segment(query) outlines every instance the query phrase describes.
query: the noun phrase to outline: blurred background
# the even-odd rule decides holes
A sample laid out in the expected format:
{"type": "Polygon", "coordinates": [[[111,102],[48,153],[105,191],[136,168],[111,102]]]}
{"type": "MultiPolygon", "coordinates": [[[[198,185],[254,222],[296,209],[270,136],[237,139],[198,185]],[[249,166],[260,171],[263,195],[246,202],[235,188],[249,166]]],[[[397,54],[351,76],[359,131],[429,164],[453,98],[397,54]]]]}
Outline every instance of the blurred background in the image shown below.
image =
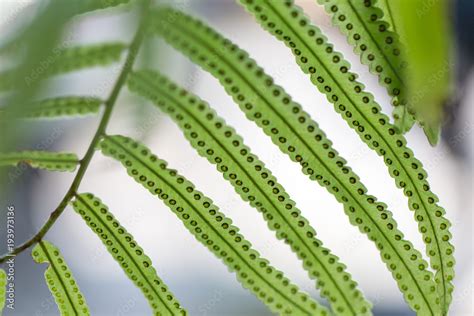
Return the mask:
{"type": "MultiPolygon", "coordinates": [[[[269,315],[264,306],[241,286],[223,264],[189,234],[180,221],[165,205],[134,182],[119,164],[96,153],[80,188],[80,192],[92,192],[99,196],[142,246],[151,258],[157,271],[191,315],[269,315]]],[[[241,134],[246,142],[282,183],[324,243],[348,265],[348,270],[374,305],[375,315],[412,315],[373,244],[348,222],[341,205],[323,188],[302,174],[298,165],[293,163],[274,146],[258,127],[248,120],[215,79],[157,38],[146,43],[139,65],[150,64],[204,99],[241,134]]],[[[473,315],[473,189],[473,126],[474,79],[472,72],[474,7],[471,0],[461,0],[452,2],[453,53],[456,57],[456,97],[449,108],[440,143],[432,148],[419,127],[415,127],[406,135],[409,145],[427,169],[432,190],[437,194],[451,222],[457,261],[454,298],[450,315],[473,315]]],[[[318,123],[368,188],[369,192],[388,204],[406,237],[420,249],[425,249],[402,192],[396,189],[382,160],[363,144],[300,70],[289,50],[262,29],[243,9],[231,0],[179,1],[176,6],[203,19],[248,52],[318,123]]],[[[124,88],[108,129],[108,134],[123,134],[140,140],[214,200],[261,253],[305,291],[319,299],[319,294],[294,254],[268,230],[262,217],[234,193],[233,189],[209,163],[194,151],[171,120],[150,104],[130,94],[124,88]]],[[[150,310],[140,291],[132,284],[96,237],[69,206],[46,237],[61,249],[87,299],[92,315],[150,315],[150,310]]],[[[65,193],[75,174],[46,172],[19,166],[4,172],[11,189],[0,193],[0,223],[5,223],[7,205],[14,205],[16,212],[16,245],[20,244],[38,231],[65,193]]],[[[33,136],[21,140],[17,149],[71,151],[83,156],[97,127],[99,117],[91,116],[72,120],[28,122],[17,129],[27,129],[33,136]]],[[[134,14],[120,7],[107,12],[93,13],[77,17],[66,28],[63,45],[111,41],[129,42],[135,30],[134,14]]],[[[16,257],[16,302],[14,311],[5,308],[4,315],[59,315],[43,278],[44,265],[34,264],[28,251],[16,257]]],[[[44,89],[45,95],[85,94],[106,97],[122,65],[117,64],[107,68],[95,68],[52,78],[44,89]]],[[[392,111],[386,91],[359,61],[344,37],[330,22],[330,18],[314,0],[297,1],[351,63],[353,69],[388,114],[392,111]]],[[[0,31],[2,36],[14,30],[18,22],[34,15],[39,6],[35,0],[0,0],[0,31]]],[[[0,226],[0,241],[5,240],[5,224],[0,226]]],[[[6,253],[6,244],[0,243],[0,251],[6,253]]],[[[0,70],[8,67],[0,58],[0,70]]]]}

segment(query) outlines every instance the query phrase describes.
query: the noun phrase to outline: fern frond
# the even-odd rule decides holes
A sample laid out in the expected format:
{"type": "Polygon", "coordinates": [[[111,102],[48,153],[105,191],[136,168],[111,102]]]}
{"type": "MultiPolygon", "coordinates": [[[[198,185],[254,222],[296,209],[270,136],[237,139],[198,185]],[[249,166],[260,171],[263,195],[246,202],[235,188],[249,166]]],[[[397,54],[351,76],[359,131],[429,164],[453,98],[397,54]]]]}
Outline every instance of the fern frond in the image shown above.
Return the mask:
{"type": "Polygon", "coordinates": [[[282,273],[273,267],[254,250],[249,242],[238,232],[238,228],[232,225],[232,221],[219,211],[217,206],[211,200],[195,189],[193,184],[173,170],[168,169],[165,162],[153,155],[148,148],[128,138],[121,136],[106,136],[99,145],[103,153],[120,161],[126,168],[130,176],[140,183],[153,194],[158,196],[183,222],[187,229],[203,244],[227,265],[230,270],[236,272],[239,281],[274,312],[287,315],[328,315],[327,309],[320,305],[306,294],[299,291],[296,285],[292,284],[282,273]]]}
{"type": "MultiPolygon", "coordinates": [[[[107,66],[115,62],[119,62],[122,52],[128,47],[124,44],[120,43],[103,43],[73,47],[61,49],[56,48],[51,55],[36,68],[27,73],[26,82],[33,81],[40,75],[43,77],[57,75],[75,71],[87,68],[107,66]]],[[[15,85],[17,78],[16,69],[10,69],[0,72],[0,91],[10,90],[15,89],[15,85]]]]}
{"type": "Polygon", "coordinates": [[[365,187],[360,181],[358,176],[346,165],[346,161],[340,156],[318,126],[282,88],[274,84],[272,79],[242,50],[203,23],[175,10],[167,8],[158,10],[151,26],[153,32],[162,36],[170,44],[182,52],[218,79],[249,119],[256,122],[281,150],[293,160],[301,164],[304,173],[322,185],[342,203],[351,223],[355,225],[373,241],[380,250],[382,259],[388,266],[410,306],[419,312],[435,313],[438,308],[435,285],[431,272],[426,270],[427,265],[422,256],[403,235],[385,204],[376,201],[375,197],[368,195],[365,187]]]}
{"type": "MultiPolygon", "coordinates": [[[[404,133],[411,129],[415,121],[412,115],[408,114],[406,106],[408,101],[407,94],[407,88],[404,82],[404,77],[403,68],[405,63],[402,58],[402,52],[404,49],[399,39],[398,34],[390,30],[390,26],[386,21],[382,19],[383,13],[376,5],[377,0],[363,1],[365,0],[317,0],[319,4],[323,5],[327,13],[332,16],[332,23],[339,28],[341,32],[346,36],[348,41],[354,48],[354,52],[360,56],[361,62],[369,67],[370,72],[378,76],[380,84],[385,87],[392,98],[392,103],[395,107],[393,117],[398,131],[404,133]]],[[[243,0],[240,2],[247,2],[243,0]]]]}
{"type": "Polygon", "coordinates": [[[407,147],[405,138],[395,133],[395,128],[389,121],[388,117],[381,112],[381,108],[372,95],[364,91],[364,86],[356,81],[357,75],[349,71],[350,65],[339,52],[334,51],[333,47],[319,29],[311,24],[300,8],[288,1],[284,2],[262,1],[253,1],[255,5],[245,4],[249,11],[253,13],[262,26],[291,48],[301,69],[310,75],[311,80],[318,88],[334,105],[336,110],[368,146],[382,156],[397,186],[403,189],[408,201],[410,209],[414,211],[416,220],[426,246],[426,252],[430,258],[431,266],[436,272],[435,279],[442,303],[451,301],[452,283],[455,261],[453,256],[454,248],[450,241],[452,235],[449,231],[450,223],[444,216],[445,210],[437,204],[438,200],[437,196],[431,192],[427,179],[427,174],[420,161],[415,158],[412,150],[407,147]],[[264,21],[263,16],[267,17],[264,21]]]}
{"type": "Polygon", "coordinates": [[[179,303],[162,280],[158,277],[149,257],[144,252],[134,239],[110,212],[105,204],[98,198],[90,193],[77,195],[72,203],[75,211],[85,220],[87,224],[92,230],[102,241],[110,253],[122,268],[125,273],[144,294],[153,310],[153,315],[187,315],[186,311],[182,309],[179,303]]]}
{"type": "Polygon", "coordinates": [[[310,278],[318,278],[317,286],[321,288],[322,296],[327,298],[336,312],[342,315],[363,315],[370,314],[371,304],[365,300],[349,273],[345,272],[345,266],[326,248],[322,247],[322,242],[315,237],[316,233],[277,180],[258,157],[251,153],[250,148],[245,145],[241,136],[211,109],[207,103],[155,72],[149,71],[141,71],[131,74],[128,83],[130,90],[150,99],[174,120],[182,130],[185,136],[196,150],[211,163],[216,164],[217,168],[233,186],[242,199],[261,212],[270,229],[276,231],[278,239],[284,239],[303,262],[303,267],[308,271],[310,278]]]}
{"type": "Polygon", "coordinates": [[[0,166],[15,166],[20,163],[26,163],[32,167],[52,171],[74,171],[79,162],[77,155],[72,153],[42,151],[22,151],[18,152],[0,153],[0,166]]]}
{"type": "Polygon", "coordinates": [[[0,314],[1,316],[5,305],[6,295],[6,291],[7,277],[6,272],[2,269],[0,269],[0,314]]]}
{"type": "Polygon", "coordinates": [[[62,316],[71,315],[91,315],[84,297],[79,288],[73,276],[71,271],[67,265],[58,248],[49,242],[47,241],[41,241],[33,248],[32,253],[33,259],[38,263],[49,263],[49,267],[44,271],[45,279],[48,286],[62,316]]]}
{"type": "MultiPolygon", "coordinates": [[[[98,113],[100,108],[104,101],[98,98],[93,97],[71,96],[66,96],[62,97],[59,97],[41,100],[33,103],[33,105],[29,107],[27,112],[22,112],[22,118],[31,119],[55,119],[69,117],[73,117],[89,115],[98,113]]],[[[6,107],[0,110],[0,113],[7,113],[13,109],[6,107]]]]}

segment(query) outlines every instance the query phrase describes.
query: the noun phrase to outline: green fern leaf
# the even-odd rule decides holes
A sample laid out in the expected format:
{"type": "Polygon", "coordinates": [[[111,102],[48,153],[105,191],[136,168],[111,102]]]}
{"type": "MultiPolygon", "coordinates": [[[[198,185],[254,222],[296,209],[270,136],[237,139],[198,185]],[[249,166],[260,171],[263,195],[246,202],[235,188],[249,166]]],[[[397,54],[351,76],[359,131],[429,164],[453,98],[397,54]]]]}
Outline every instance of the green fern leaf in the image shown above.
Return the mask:
{"type": "Polygon", "coordinates": [[[123,269],[125,273],[144,294],[153,310],[153,315],[187,315],[186,311],[182,309],[179,303],[174,297],[162,280],[158,277],[149,257],[144,252],[134,239],[110,212],[107,206],[102,203],[100,199],[89,193],[77,195],[72,203],[75,210],[86,222],[91,229],[102,241],[110,253],[123,269]]]}
{"type": "Polygon", "coordinates": [[[408,65],[405,70],[405,76],[409,94],[408,108],[420,123],[431,145],[436,145],[439,139],[439,134],[443,121],[445,104],[452,94],[452,81],[453,77],[451,49],[453,45],[449,14],[450,5],[448,1],[434,1],[428,5],[422,0],[414,0],[412,1],[391,1],[390,6],[394,17],[400,21],[399,33],[402,37],[407,48],[404,52],[404,57],[408,65]]]}
{"type": "Polygon", "coordinates": [[[6,295],[7,276],[5,271],[2,269],[0,269],[0,314],[1,316],[5,305],[6,295]]]}
{"type": "Polygon", "coordinates": [[[232,225],[232,221],[219,211],[212,201],[194,188],[193,184],[188,181],[174,170],[167,169],[166,163],[151,153],[149,149],[129,138],[121,136],[107,136],[98,144],[103,153],[120,161],[126,168],[130,176],[140,183],[153,194],[158,196],[183,222],[187,229],[203,244],[227,265],[230,270],[237,272],[237,278],[242,285],[253,293],[274,312],[287,315],[328,315],[327,309],[320,305],[306,294],[299,291],[296,285],[290,283],[283,273],[272,267],[266,259],[260,258],[258,252],[251,248],[251,244],[238,232],[238,228],[232,225]]]}
{"type": "Polygon", "coordinates": [[[276,231],[278,239],[284,239],[303,262],[304,267],[312,278],[318,278],[317,286],[321,287],[323,296],[328,298],[334,310],[343,315],[363,315],[370,314],[371,304],[366,301],[349,274],[345,271],[345,266],[338,262],[338,258],[330,253],[315,236],[316,232],[304,217],[300,215],[300,211],[289,197],[285,190],[271,173],[243,142],[242,137],[237,134],[234,129],[226,124],[209,105],[159,74],[151,71],[141,71],[130,75],[128,84],[130,89],[151,100],[176,121],[193,147],[204,157],[217,166],[217,170],[223,173],[225,179],[229,181],[243,200],[249,201],[251,205],[261,212],[270,229],[276,231]]]}
{"type": "Polygon", "coordinates": [[[58,53],[58,57],[46,70],[49,75],[61,74],[86,68],[101,66],[106,66],[119,61],[123,51],[126,49],[126,45],[121,43],[108,43],[95,44],[75,47],[68,48],[63,50],[58,53]]]}
{"type": "MultiPolygon", "coordinates": [[[[415,122],[414,117],[407,112],[406,105],[408,101],[407,94],[407,90],[404,80],[403,68],[405,63],[402,58],[402,54],[403,48],[398,35],[390,30],[390,25],[383,18],[383,11],[376,7],[377,0],[366,1],[362,0],[317,0],[332,17],[332,21],[347,38],[348,42],[354,47],[354,52],[359,55],[362,63],[369,66],[371,73],[378,75],[379,83],[387,89],[387,91],[392,98],[392,103],[395,107],[393,116],[397,130],[402,133],[409,131],[415,122]]],[[[243,0],[240,2],[247,2],[243,0]]]]}
{"type": "Polygon", "coordinates": [[[83,10],[84,12],[88,12],[92,11],[99,10],[107,9],[127,4],[131,3],[130,2],[130,0],[109,0],[105,1],[89,0],[84,0],[83,4],[80,5],[84,8],[83,10]]]}
{"type": "Polygon", "coordinates": [[[173,9],[162,9],[157,11],[151,31],[160,35],[169,43],[189,57],[195,62],[215,76],[239,105],[249,119],[255,121],[282,151],[301,164],[305,174],[325,187],[342,203],[351,223],[355,225],[373,241],[381,251],[381,258],[388,266],[410,306],[419,312],[434,313],[438,308],[435,285],[431,272],[426,270],[427,264],[409,241],[405,240],[385,204],[376,201],[375,197],[366,194],[367,190],[358,177],[346,164],[318,126],[282,88],[273,84],[272,78],[265,74],[245,52],[201,22],[173,9]]]}
{"type": "MultiPolygon", "coordinates": [[[[57,75],[93,67],[106,66],[119,61],[123,51],[127,48],[125,44],[119,43],[107,43],[103,44],[97,44],[73,47],[62,49],[55,48],[49,59],[35,69],[25,78],[25,82],[34,81],[38,74],[42,76],[50,76],[57,75]]],[[[17,80],[16,69],[11,69],[0,72],[0,91],[15,89],[15,80],[17,80]]]]}
{"type": "MultiPolygon", "coordinates": [[[[384,86],[392,97],[395,105],[406,103],[406,89],[403,82],[403,76],[401,72],[403,64],[401,56],[401,45],[398,39],[398,35],[389,30],[389,26],[385,21],[381,20],[382,11],[374,6],[376,0],[367,1],[361,0],[316,0],[319,4],[323,5],[327,13],[331,14],[333,24],[338,27],[343,34],[346,35],[348,41],[354,48],[355,53],[359,55],[362,63],[369,66],[370,71],[379,76],[379,83],[384,86]]],[[[242,0],[243,4],[248,1],[242,0]]]]}
{"type": "Polygon", "coordinates": [[[33,259],[38,263],[49,263],[49,266],[44,273],[46,282],[55,300],[59,310],[62,316],[73,315],[90,315],[88,307],[83,295],[80,290],[71,272],[64,259],[60,253],[59,249],[48,241],[41,241],[33,248],[32,253],[33,259]]]}
{"type": "MultiPolygon", "coordinates": [[[[23,118],[32,119],[54,119],[68,117],[84,116],[98,113],[101,105],[104,101],[98,98],[92,97],[65,96],[54,98],[41,100],[36,102],[30,107],[28,107],[28,112],[23,113],[23,118]]],[[[10,110],[7,106],[3,111],[7,112],[10,110]]]]}
{"type": "Polygon", "coordinates": [[[414,211],[416,219],[426,245],[426,252],[430,258],[431,266],[436,272],[435,279],[443,306],[451,300],[452,284],[455,260],[453,256],[454,248],[450,241],[452,235],[449,231],[450,223],[444,216],[445,210],[437,204],[438,197],[430,191],[430,187],[426,179],[427,175],[420,162],[414,156],[412,150],[407,147],[405,138],[401,135],[396,135],[396,130],[374,99],[372,95],[364,91],[364,86],[356,80],[357,76],[349,71],[350,66],[340,53],[335,51],[318,28],[312,25],[301,9],[290,2],[255,1],[256,5],[246,5],[249,11],[253,13],[264,27],[291,48],[302,70],[310,75],[311,80],[327,97],[334,105],[336,110],[368,146],[382,156],[397,186],[403,189],[408,199],[410,209],[414,211]],[[263,22],[262,16],[268,17],[263,22]]]}
{"type": "Polygon", "coordinates": [[[23,151],[19,152],[0,153],[0,166],[15,166],[20,163],[26,163],[32,167],[52,171],[74,171],[79,162],[78,158],[75,154],[71,153],[40,151],[23,151]]]}

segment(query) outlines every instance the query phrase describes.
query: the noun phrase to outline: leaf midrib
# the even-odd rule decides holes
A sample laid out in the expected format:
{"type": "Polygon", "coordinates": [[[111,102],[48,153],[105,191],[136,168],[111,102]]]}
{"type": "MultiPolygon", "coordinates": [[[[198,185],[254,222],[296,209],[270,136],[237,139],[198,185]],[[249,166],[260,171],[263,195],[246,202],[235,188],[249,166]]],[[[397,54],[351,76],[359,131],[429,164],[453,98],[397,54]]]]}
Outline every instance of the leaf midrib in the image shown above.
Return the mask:
{"type": "MultiPolygon", "coordinates": [[[[291,300],[276,287],[269,282],[250,264],[245,260],[235,248],[230,245],[226,238],[222,237],[221,235],[197,209],[193,207],[193,205],[185,195],[184,195],[171,184],[163,177],[146,163],[137,157],[133,152],[111,137],[106,138],[117,146],[120,147],[137,161],[140,163],[159,179],[160,179],[178,195],[186,201],[190,208],[195,210],[197,215],[205,222],[207,226],[213,230],[227,245],[248,267],[251,270],[257,275],[258,275],[263,282],[268,284],[270,288],[274,289],[275,292],[278,293],[289,302],[290,302],[295,306],[306,313],[309,312],[303,307],[302,307],[297,303],[291,300]]],[[[311,313],[308,314],[311,315],[311,313]]]]}

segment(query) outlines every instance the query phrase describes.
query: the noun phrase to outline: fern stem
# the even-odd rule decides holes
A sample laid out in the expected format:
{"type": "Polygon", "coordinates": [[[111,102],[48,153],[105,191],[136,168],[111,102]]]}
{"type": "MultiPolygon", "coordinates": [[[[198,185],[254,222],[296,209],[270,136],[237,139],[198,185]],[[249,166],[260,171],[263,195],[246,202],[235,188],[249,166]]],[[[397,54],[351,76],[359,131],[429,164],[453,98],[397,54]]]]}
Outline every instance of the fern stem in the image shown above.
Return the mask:
{"type": "Polygon", "coordinates": [[[105,110],[95,134],[88,148],[86,153],[80,162],[80,166],[76,175],[70,187],[57,207],[50,215],[47,221],[38,232],[30,239],[10,252],[0,257],[0,264],[24,251],[42,240],[45,235],[61,215],[70,201],[75,196],[94,154],[97,145],[104,135],[112,113],[121,90],[125,83],[128,75],[131,71],[139,51],[144,35],[148,18],[147,12],[150,5],[150,0],[144,0],[141,10],[141,14],[140,25],[129,48],[127,56],[121,71],[111,92],[105,103],[105,110]]]}

